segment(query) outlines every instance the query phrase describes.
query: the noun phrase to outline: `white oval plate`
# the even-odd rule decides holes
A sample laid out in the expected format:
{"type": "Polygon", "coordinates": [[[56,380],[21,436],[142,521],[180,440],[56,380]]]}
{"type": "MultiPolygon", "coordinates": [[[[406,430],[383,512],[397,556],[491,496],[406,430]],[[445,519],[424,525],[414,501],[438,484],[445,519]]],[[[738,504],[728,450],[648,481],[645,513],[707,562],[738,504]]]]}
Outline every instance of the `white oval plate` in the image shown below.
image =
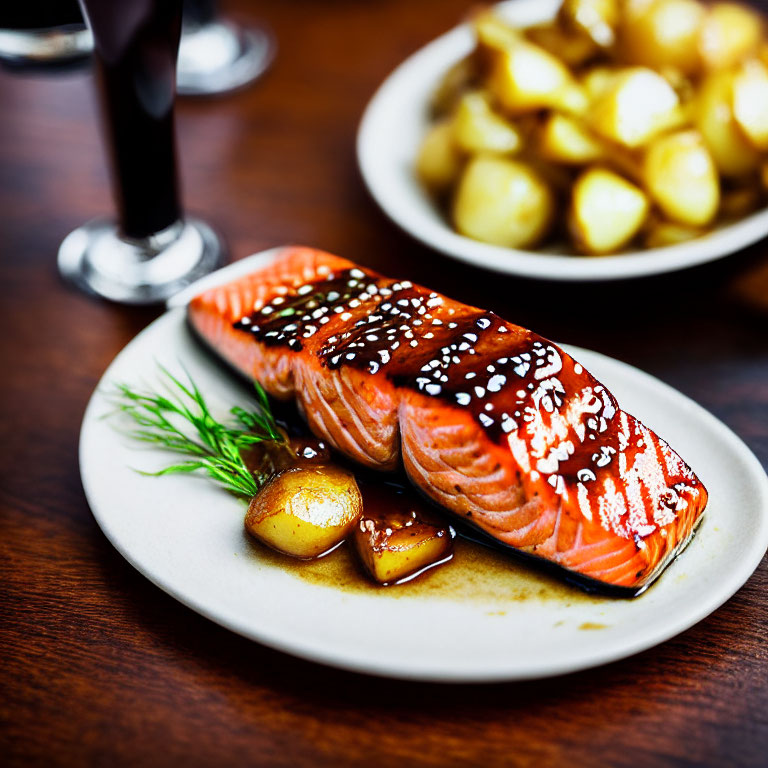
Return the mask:
{"type": "MultiPolygon", "coordinates": [[[[410,57],[391,74],[379,89],[366,109],[358,132],[357,154],[362,176],[372,196],[391,220],[416,239],[442,253],[475,266],[500,272],[550,280],[601,280],[633,278],[674,271],[721,258],[760,240],[768,234],[768,210],[763,210],[693,241],[663,248],[639,250],[610,256],[594,257],[516,250],[479,242],[455,233],[419,183],[413,172],[415,157],[429,123],[428,106],[431,95],[446,69],[472,51],[474,40],[470,28],[465,23],[435,40],[410,57]]],[[[511,0],[497,5],[500,15],[519,25],[526,26],[552,19],[561,0],[511,0]]]]}
{"type": "Polygon", "coordinates": [[[152,478],[137,474],[130,467],[152,470],[169,464],[171,454],[142,447],[122,436],[105,416],[111,409],[103,394],[116,380],[135,385],[157,383],[157,362],[192,375],[218,416],[248,399],[242,387],[211,361],[186,330],[183,303],[204,285],[227,280],[270,261],[273,250],[239,262],[202,281],[171,302],[172,308],[129,343],[106,371],[87,408],[81,432],[80,465],[85,492],[97,522],[115,547],[147,578],[193,610],[238,633],[288,653],[343,668],[385,676],[437,681],[502,681],[550,676],[603,664],[649,648],[689,628],[725,602],[748,579],[768,546],[768,478],[754,455],[724,424],[672,388],[628,365],[582,348],[568,349],[613,391],[624,407],[666,438],[694,468],[711,493],[705,519],[689,547],[646,594],[634,600],[571,601],[567,598],[490,603],[408,596],[407,587],[397,591],[349,593],[308,582],[254,557],[243,530],[244,505],[203,479],[187,476],[152,478]],[[584,623],[605,625],[601,632],[578,629],[584,623]]]}

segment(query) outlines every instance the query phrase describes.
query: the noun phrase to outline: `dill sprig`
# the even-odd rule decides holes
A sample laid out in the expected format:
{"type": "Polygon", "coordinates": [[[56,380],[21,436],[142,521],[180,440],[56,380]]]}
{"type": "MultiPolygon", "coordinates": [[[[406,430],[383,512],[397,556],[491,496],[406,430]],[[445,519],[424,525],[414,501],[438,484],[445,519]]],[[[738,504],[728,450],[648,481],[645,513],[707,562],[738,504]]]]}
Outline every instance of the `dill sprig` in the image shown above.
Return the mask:
{"type": "Polygon", "coordinates": [[[264,471],[248,467],[242,454],[258,444],[272,444],[265,447],[284,450],[288,448],[285,437],[278,427],[263,389],[256,383],[256,410],[234,407],[229,411],[235,420],[227,425],[215,419],[197,386],[188,374],[186,384],[162,366],[158,366],[166,380],[168,394],[137,390],[123,383],[117,383],[115,392],[108,396],[118,411],[131,418],[137,428],[128,431],[128,435],[137,440],[162,447],[179,454],[190,456],[188,460],[173,464],[156,472],[140,472],[145,475],[156,476],[201,471],[236,495],[249,498],[255,495],[269,478],[272,472],[265,466],[264,471]]]}

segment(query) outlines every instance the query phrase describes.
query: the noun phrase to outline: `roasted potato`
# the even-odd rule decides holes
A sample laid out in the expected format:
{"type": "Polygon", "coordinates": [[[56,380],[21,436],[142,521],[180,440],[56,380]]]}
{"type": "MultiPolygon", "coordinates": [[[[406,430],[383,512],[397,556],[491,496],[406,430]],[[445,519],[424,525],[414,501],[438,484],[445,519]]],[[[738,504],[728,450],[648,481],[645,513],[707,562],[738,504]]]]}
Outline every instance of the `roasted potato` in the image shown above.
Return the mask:
{"type": "Polygon", "coordinates": [[[649,201],[643,191],[620,176],[604,168],[593,168],[583,173],[575,183],[569,221],[570,228],[576,242],[584,253],[599,255],[618,250],[628,243],[641,229],[649,210],[649,201]]]}
{"type": "Polygon", "coordinates": [[[742,177],[755,171],[760,162],[760,154],[746,138],[736,122],[733,110],[733,90],[734,76],[733,72],[727,71],[710,74],[702,83],[694,108],[695,123],[703,137],[720,173],[727,177],[742,177]]]}
{"type": "Polygon", "coordinates": [[[705,67],[710,70],[727,69],[737,65],[740,61],[756,52],[759,46],[764,30],[763,22],[758,13],[741,4],[725,2],[713,4],[707,11],[702,26],[699,38],[699,51],[705,67]]]}
{"type": "Polygon", "coordinates": [[[677,94],[667,80],[649,68],[639,67],[629,69],[619,74],[603,94],[597,98],[590,112],[590,125],[600,135],[625,147],[636,148],[647,143],[656,136],[683,123],[684,117],[677,94]]]}
{"type": "Polygon", "coordinates": [[[399,508],[388,510],[378,510],[374,515],[364,514],[355,527],[353,541],[357,553],[365,569],[376,582],[386,585],[403,581],[429,567],[444,561],[452,555],[454,532],[452,528],[418,507],[406,510],[399,508]]]}
{"type": "Polygon", "coordinates": [[[279,471],[300,464],[314,463],[325,464],[331,461],[330,451],[326,443],[314,437],[299,437],[286,435],[284,444],[277,445],[268,441],[256,443],[247,450],[242,452],[243,458],[249,469],[256,474],[262,473],[275,474],[279,471]]]}
{"type": "Polygon", "coordinates": [[[602,48],[608,48],[616,43],[616,32],[620,18],[620,0],[563,0],[558,16],[558,19],[564,27],[580,31],[595,44],[602,48]]]}
{"type": "Polygon", "coordinates": [[[649,248],[654,248],[665,247],[680,244],[692,240],[705,234],[706,230],[701,228],[691,227],[671,222],[656,220],[646,227],[646,232],[644,242],[645,246],[649,248]]]}
{"type": "Polygon", "coordinates": [[[700,134],[696,131],[683,131],[658,138],[649,147],[645,156],[644,169],[645,184],[653,199],[669,219],[680,224],[701,227],[711,222],[717,212],[720,200],[720,184],[715,164],[700,134]]]}
{"type": "Polygon", "coordinates": [[[581,165],[593,162],[605,157],[605,150],[603,146],[581,122],[573,118],[556,113],[552,113],[546,120],[540,134],[540,151],[543,157],[549,160],[569,165],[581,165]]]}
{"type": "Polygon", "coordinates": [[[480,73],[485,73],[499,54],[502,54],[512,49],[519,41],[521,37],[520,31],[501,20],[497,15],[490,11],[483,11],[475,17],[473,24],[477,45],[474,56],[480,73]]]}
{"type": "Polygon", "coordinates": [[[453,140],[457,147],[467,153],[479,153],[483,152],[503,154],[510,154],[519,150],[523,142],[520,132],[511,124],[492,110],[485,95],[478,92],[467,92],[460,100],[454,113],[452,122],[453,140]]]}
{"type": "Polygon", "coordinates": [[[742,218],[752,213],[759,207],[761,200],[761,192],[757,184],[750,183],[745,185],[726,190],[722,194],[720,209],[721,216],[726,220],[732,220],[742,218]]]}
{"type": "Polygon", "coordinates": [[[590,103],[594,101],[599,97],[603,95],[613,83],[621,70],[608,66],[595,66],[582,74],[580,83],[590,103]]]}
{"type": "Polygon", "coordinates": [[[521,38],[507,50],[497,55],[493,61],[488,83],[490,90],[503,109],[513,116],[546,108],[558,108],[572,111],[581,108],[578,86],[566,65],[544,49],[521,38]]]}
{"type": "Polygon", "coordinates": [[[760,59],[751,59],[743,63],[734,76],[733,85],[733,113],[736,123],[754,147],[762,152],[768,150],[768,68],[760,59]]]}
{"type": "Polygon", "coordinates": [[[671,67],[687,75],[698,74],[702,65],[698,46],[699,38],[706,13],[705,8],[698,0],[650,0],[650,2],[629,4],[623,18],[620,33],[621,46],[620,55],[630,63],[660,69],[671,67]]]}
{"type": "Polygon", "coordinates": [[[464,171],[457,189],[453,207],[453,216],[456,227],[460,233],[481,241],[509,247],[528,247],[538,242],[546,233],[552,219],[554,204],[552,193],[540,176],[528,164],[503,158],[480,155],[471,160],[464,171]]]}
{"type": "Polygon", "coordinates": [[[457,62],[445,73],[432,97],[431,110],[433,117],[439,118],[449,115],[463,95],[464,91],[470,87],[476,78],[476,65],[472,56],[467,56],[457,62]]]}
{"type": "Polygon", "coordinates": [[[245,527],[250,534],[276,550],[295,557],[306,559],[317,557],[329,551],[349,535],[362,513],[362,498],[354,477],[349,471],[333,465],[301,465],[283,470],[273,477],[251,501],[245,519],[245,527]]]}
{"type": "Polygon", "coordinates": [[[578,66],[591,59],[601,50],[590,37],[578,30],[572,31],[566,30],[559,26],[549,24],[532,27],[526,30],[526,36],[530,41],[556,56],[570,67],[578,66]]]}
{"type": "Polygon", "coordinates": [[[423,140],[416,162],[416,171],[423,184],[434,193],[438,193],[450,187],[459,175],[462,167],[463,158],[461,153],[454,142],[453,126],[450,120],[445,120],[432,126],[423,140]]]}

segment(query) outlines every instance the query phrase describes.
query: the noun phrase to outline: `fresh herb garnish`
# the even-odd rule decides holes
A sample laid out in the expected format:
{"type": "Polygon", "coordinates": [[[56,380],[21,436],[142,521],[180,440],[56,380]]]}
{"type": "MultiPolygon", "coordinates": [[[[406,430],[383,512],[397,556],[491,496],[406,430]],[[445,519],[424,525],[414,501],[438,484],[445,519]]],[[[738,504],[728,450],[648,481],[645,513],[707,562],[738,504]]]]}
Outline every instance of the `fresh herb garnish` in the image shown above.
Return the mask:
{"type": "Polygon", "coordinates": [[[168,466],[156,472],[141,472],[146,475],[154,476],[201,471],[236,495],[249,498],[255,495],[271,476],[271,462],[265,461],[264,471],[247,465],[242,455],[257,445],[287,451],[288,445],[273,416],[264,390],[256,383],[257,408],[253,411],[234,406],[229,412],[235,417],[232,423],[226,424],[218,421],[213,417],[201,392],[187,373],[187,384],[175,377],[164,366],[158,366],[167,381],[168,395],[134,389],[120,382],[110,398],[119,411],[131,418],[138,427],[127,432],[137,440],[166,448],[171,451],[192,457],[188,460],[168,466]]]}

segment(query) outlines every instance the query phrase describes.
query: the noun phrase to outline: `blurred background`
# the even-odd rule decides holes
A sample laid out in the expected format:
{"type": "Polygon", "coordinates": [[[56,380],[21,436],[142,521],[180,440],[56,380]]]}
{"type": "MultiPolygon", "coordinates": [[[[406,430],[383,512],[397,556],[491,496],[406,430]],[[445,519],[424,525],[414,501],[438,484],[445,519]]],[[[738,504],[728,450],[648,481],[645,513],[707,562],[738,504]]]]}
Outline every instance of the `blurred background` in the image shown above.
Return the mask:
{"type": "MultiPolygon", "coordinates": [[[[70,0],[7,1],[0,7],[0,285],[0,359],[6,364],[0,390],[0,495],[2,575],[0,593],[13,617],[0,632],[5,653],[1,740],[19,764],[156,764],[159,754],[167,763],[230,764],[263,758],[262,765],[353,765],[378,754],[382,765],[508,764],[511,751],[533,763],[592,765],[598,748],[605,765],[762,765],[768,747],[765,636],[766,562],[748,585],[720,611],[676,640],[643,655],[641,664],[622,662],[592,673],[534,685],[451,689],[375,681],[293,660],[243,640],[196,616],[138,576],[104,538],[90,515],[79,480],[77,442],[83,410],[101,375],[118,351],[163,311],[160,307],[124,307],[93,299],[61,281],[56,254],[67,233],[94,217],[114,215],[108,156],[101,130],[98,96],[88,58],[89,39],[70,0]],[[69,25],[70,42],[17,34],[41,26],[69,25]],[[63,45],[64,67],[44,61],[54,47],[63,45]]],[[[622,282],[555,283],[494,274],[451,261],[410,238],[387,219],[365,190],[356,162],[355,139],[364,108],[385,77],[412,53],[465,18],[477,4],[463,0],[220,0],[217,16],[259,33],[265,66],[217,97],[179,96],[176,107],[178,169],[183,210],[202,216],[224,237],[230,261],[282,243],[315,246],[492,310],[551,339],[597,350],[650,372],[697,401],[732,428],[768,467],[768,249],[763,241],[730,258],[674,274],[622,282]]],[[[203,11],[186,19],[194,28],[210,20],[203,11]]]]}

